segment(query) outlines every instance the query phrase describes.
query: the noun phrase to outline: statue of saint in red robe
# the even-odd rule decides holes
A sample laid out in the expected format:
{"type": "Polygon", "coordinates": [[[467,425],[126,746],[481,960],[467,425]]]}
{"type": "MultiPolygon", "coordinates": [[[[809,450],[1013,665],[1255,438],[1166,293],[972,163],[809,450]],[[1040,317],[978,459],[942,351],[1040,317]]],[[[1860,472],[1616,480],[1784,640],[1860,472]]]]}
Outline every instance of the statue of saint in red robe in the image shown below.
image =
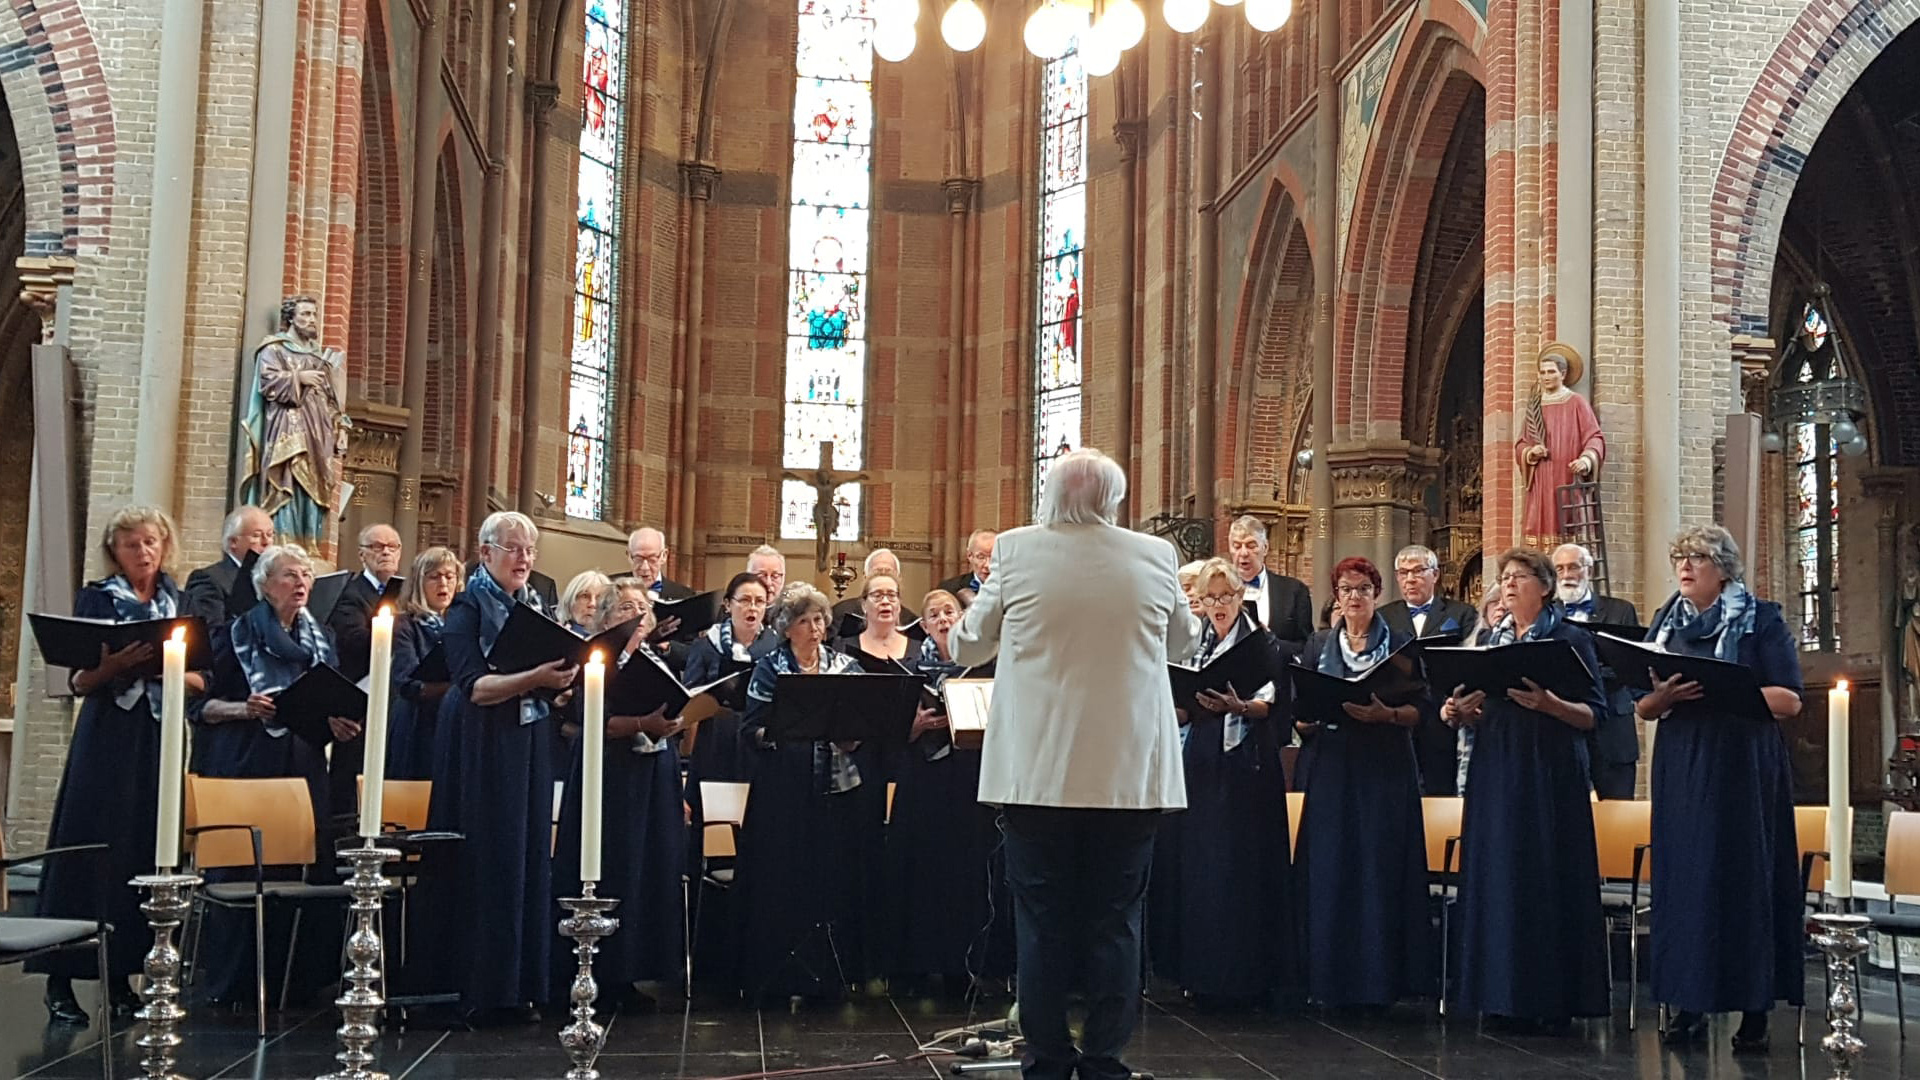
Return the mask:
{"type": "Polygon", "coordinates": [[[1525,544],[1544,551],[1562,541],[1562,531],[1557,502],[1559,486],[1595,478],[1605,456],[1605,440],[1595,413],[1588,401],[1565,385],[1570,370],[1568,358],[1555,350],[1540,358],[1538,395],[1528,411],[1514,449],[1525,487],[1523,534],[1525,544]]]}

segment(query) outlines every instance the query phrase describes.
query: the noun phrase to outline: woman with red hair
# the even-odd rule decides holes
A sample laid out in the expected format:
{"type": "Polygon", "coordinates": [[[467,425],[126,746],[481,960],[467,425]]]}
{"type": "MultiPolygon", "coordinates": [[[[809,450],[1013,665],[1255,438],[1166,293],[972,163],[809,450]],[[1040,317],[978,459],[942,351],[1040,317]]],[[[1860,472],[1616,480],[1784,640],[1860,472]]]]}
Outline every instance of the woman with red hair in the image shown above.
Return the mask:
{"type": "MultiPolygon", "coordinates": [[[[1308,919],[1305,938],[1307,992],[1311,1001],[1330,1006],[1384,1006],[1428,991],[1432,974],[1420,781],[1411,732],[1435,708],[1429,696],[1388,702],[1375,695],[1366,705],[1344,704],[1340,715],[1297,715],[1296,723],[1316,730],[1295,859],[1308,919]]],[[[1331,576],[1335,605],[1332,627],[1315,633],[1302,653],[1301,663],[1327,675],[1348,679],[1369,672],[1411,639],[1392,631],[1376,609],[1382,590],[1382,576],[1371,561],[1353,556],[1337,563],[1331,576]]]]}

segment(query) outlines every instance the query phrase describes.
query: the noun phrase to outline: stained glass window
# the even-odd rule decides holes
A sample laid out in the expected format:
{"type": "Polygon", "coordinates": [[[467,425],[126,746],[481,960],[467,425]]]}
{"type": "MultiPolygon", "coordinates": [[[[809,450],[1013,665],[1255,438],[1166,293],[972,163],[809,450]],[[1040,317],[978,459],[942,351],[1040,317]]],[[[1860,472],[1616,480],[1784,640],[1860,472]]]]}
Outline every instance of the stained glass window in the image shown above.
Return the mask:
{"type": "Polygon", "coordinates": [[[1041,89],[1040,204],[1036,274],[1037,279],[1033,499],[1037,509],[1047,469],[1055,459],[1080,445],[1082,403],[1081,290],[1086,219],[1086,143],[1088,86],[1076,43],[1064,55],[1044,64],[1041,89]]]}
{"type": "MultiPolygon", "coordinates": [[[[864,460],[863,417],[873,141],[873,25],[868,0],[799,0],[793,131],[794,146],[789,216],[789,274],[784,421],[784,466],[795,471],[811,471],[818,466],[821,442],[834,443],[832,468],[848,472],[860,469],[864,460]]],[[[816,491],[806,483],[789,479],[783,483],[780,534],[787,539],[816,538],[816,491]]],[[[856,482],[836,487],[834,539],[850,542],[859,537],[861,488],[856,482]]]]}
{"type": "Polygon", "coordinates": [[[616,307],[620,186],[624,116],[625,0],[588,0],[585,11],[582,104],[579,156],[574,310],[573,314],[565,511],[570,517],[597,518],[606,517],[614,352],[618,326],[616,307]]]}
{"type": "MultiPolygon", "coordinates": [[[[1791,425],[1787,436],[1790,455],[1788,497],[1790,586],[1799,596],[1799,639],[1803,651],[1835,650],[1840,646],[1835,606],[1838,559],[1837,530],[1839,520],[1838,445],[1828,424],[1803,423],[1791,425]]],[[[1797,382],[1806,383],[1830,374],[1831,352],[1825,348],[1832,330],[1823,312],[1811,302],[1806,306],[1799,328],[1798,369],[1790,373],[1797,382]]]]}

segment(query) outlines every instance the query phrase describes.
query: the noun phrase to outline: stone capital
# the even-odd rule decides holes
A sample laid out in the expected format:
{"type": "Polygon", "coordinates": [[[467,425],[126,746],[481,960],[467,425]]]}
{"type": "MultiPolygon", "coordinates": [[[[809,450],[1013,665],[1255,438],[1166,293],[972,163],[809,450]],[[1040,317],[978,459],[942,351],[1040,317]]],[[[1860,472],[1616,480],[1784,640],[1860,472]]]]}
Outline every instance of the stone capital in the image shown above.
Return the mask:
{"type": "Polygon", "coordinates": [[[1388,445],[1337,447],[1329,455],[1336,507],[1393,505],[1410,508],[1419,503],[1422,487],[1431,480],[1438,463],[1438,452],[1401,443],[1388,445]]]}
{"type": "Polygon", "coordinates": [[[1113,127],[1113,136],[1120,149],[1120,158],[1122,162],[1129,163],[1136,160],[1144,137],[1145,122],[1139,119],[1127,119],[1116,122],[1113,127]]]}
{"type": "Polygon", "coordinates": [[[697,201],[710,201],[722,174],[718,167],[706,161],[682,161],[680,165],[685,193],[690,198],[697,201]]]}
{"type": "Polygon", "coordinates": [[[964,215],[973,209],[980,185],[979,179],[956,177],[943,180],[942,186],[946,196],[947,211],[954,215],[964,215]]]}
{"type": "Polygon", "coordinates": [[[546,120],[556,108],[559,98],[559,84],[549,81],[531,81],[526,84],[525,91],[527,106],[536,122],[546,120]]]}
{"type": "Polygon", "coordinates": [[[15,263],[20,279],[20,301],[37,315],[41,322],[41,342],[48,343],[53,341],[56,327],[60,289],[73,283],[76,262],[70,256],[22,256],[15,263]]]}
{"type": "Polygon", "coordinates": [[[1777,343],[1771,338],[1740,334],[1732,337],[1731,352],[1739,368],[1739,373],[1742,404],[1745,410],[1766,417],[1769,413],[1766,397],[1767,388],[1777,353],[1777,343]]]}

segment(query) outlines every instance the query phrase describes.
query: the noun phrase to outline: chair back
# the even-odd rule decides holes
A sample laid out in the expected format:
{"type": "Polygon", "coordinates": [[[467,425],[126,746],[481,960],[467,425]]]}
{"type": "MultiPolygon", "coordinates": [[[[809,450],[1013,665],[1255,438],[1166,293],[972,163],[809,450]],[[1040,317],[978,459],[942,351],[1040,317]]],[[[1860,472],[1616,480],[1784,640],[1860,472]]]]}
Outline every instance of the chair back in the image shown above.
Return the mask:
{"type": "MultiPolygon", "coordinates": [[[[1635,849],[1651,843],[1651,802],[1642,800],[1600,800],[1591,805],[1600,875],[1603,880],[1629,881],[1634,878],[1635,849]]],[[[1641,881],[1649,880],[1650,867],[1643,859],[1641,881]]]]}
{"type": "MultiPolygon", "coordinates": [[[[387,779],[383,781],[382,816],[386,823],[397,824],[403,831],[418,831],[426,829],[432,783],[428,780],[409,780],[387,779]]],[[[365,777],[363,773],[357,780],[356,790],[360,797],[364,796],[365,777]]]]}
{"type": "MultiPolygon", "coordinates": [[[[1441,873],[1445,867],[1446,841],[1460,836],[1464,799],[1457,796],[1428,796],[1421,798],[1428,868],[1431,873],[1441,873]]],[[[1459,870],[1458,848],[1456,844],[1453,870],[1459,870]]]]}
{"type": "MultiPolygon", "coordinates": [[[[189,774],[186,799],[186,824],[188,828],[211,825],[247,825],[260,829],[262,842],[261,859],[263,866],[298,866],[312,863],[316,856],[315,824],[307,781],[298,777],[264,778],[215,778],[189,774]]],[[[239,830],[224,830],[191,837],[194,862],[198,869],[253,866],[251,836],[239,830]]]]}
{"type": "MultiPolygon", "coordinates": [[[[1794,811],[1798,860],[1803,862],[1809,853],[1826,852],[1828,844],[1827,830],[1828,808],[1824,806],[1795,806],[1794,811]]],[[[1825,857],[1813,860],[1808,877],[1807,890],[1814,892],[1824,892],[1829,868],[1825,857]]]]}
{"type": "Polygon", "coordinates": [[[1304,805],[1304,792],[1288,791],[1285,796],[1288,816],[1290,851],[1297,851],[1297,845],[1302,813],[1304,805]]]}
{"type": "Polygon", "coordinates": [[[886,791],[886,801],[885,822],[890,824],[897,790],[897,783],[889,780],[886,791]]]}
{"type": "Polygon", "coordinates": [[[700,785],[703,821],[709,824],[721,823],[738,825],[743,824],[750,784],[743,782],[701,780],[700,785]]]}
{"type": "Polygon", "coordinates": [[[1898,896],[1920,896],[1920,813],[1909,811],[1896,811],[1889,815],[1887,823],[1884,882],[1889,901],[1898,896]]]}

